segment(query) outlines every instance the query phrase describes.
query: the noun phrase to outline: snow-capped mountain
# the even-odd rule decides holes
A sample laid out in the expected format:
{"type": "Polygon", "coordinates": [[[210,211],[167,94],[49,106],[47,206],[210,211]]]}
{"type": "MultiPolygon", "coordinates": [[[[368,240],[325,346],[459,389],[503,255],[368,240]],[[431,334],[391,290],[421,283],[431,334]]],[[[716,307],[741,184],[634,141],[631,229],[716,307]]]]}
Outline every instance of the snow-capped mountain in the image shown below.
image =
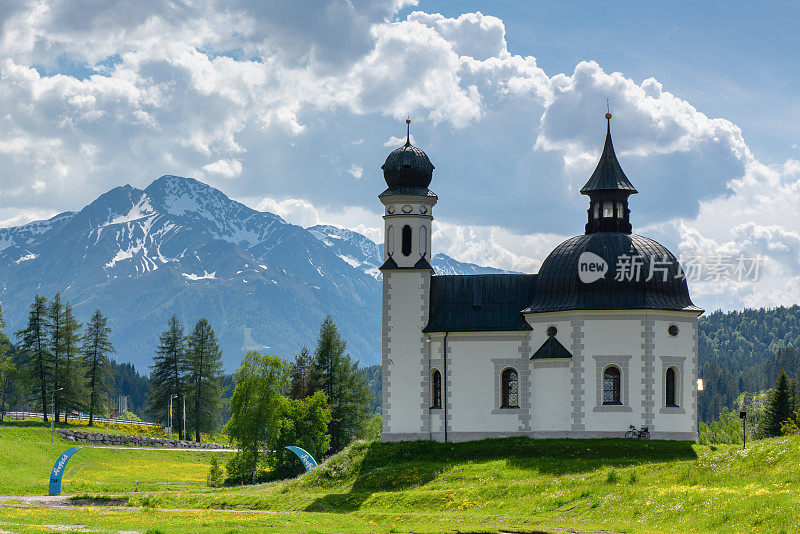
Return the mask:
{"type": "MultiPolygon", "coordinates": [[[[376,244],[365,236],[353,231],[329,225],[318,225],[307,228],[310,232],[327,246],[331,248],[341,259],[354,267],[379,280],[381,276],[379,269],[383,262],[383,244],[376,244]]],[[[437,274],[443,275],[458,274],[499,274],[512,272],[489,267],[484,267],[471,263],[458,261],[443,253],[433,254],[431,265],[437,274]]]]}
{"type": "MultiPolygon", "coordinates": [[[[51,298],[57,291],[74,306],[77,316],[84,321],[97,308],[109,317],[118,360],[135,364],[143,372],[150,363],[159,335],[174,312],[189,332],[199,317],[206,317],[215,329],[223,349],[226,369],[235,369],[245,350],[256,349],[287,357],[297,353],[303,345],[314,346],[322,317],[331,314],[348,343],[348,351],[366,365],[380,362],[380,271],[382,248],[359,233],[328,226],[318,226],[307,229],[288,223],[275,214],[256,211],[193,179],[164,175],[142,190],[128,186],[116,187],[78,212],[65,212],[48,220],[0,230],[0,301],[11,333],[25,325],[28,307],[37,293],[51,298]]],[[[439,273],[490,272],[477,266],[461,263],[439,254],[432,263],[439,273]]]]}

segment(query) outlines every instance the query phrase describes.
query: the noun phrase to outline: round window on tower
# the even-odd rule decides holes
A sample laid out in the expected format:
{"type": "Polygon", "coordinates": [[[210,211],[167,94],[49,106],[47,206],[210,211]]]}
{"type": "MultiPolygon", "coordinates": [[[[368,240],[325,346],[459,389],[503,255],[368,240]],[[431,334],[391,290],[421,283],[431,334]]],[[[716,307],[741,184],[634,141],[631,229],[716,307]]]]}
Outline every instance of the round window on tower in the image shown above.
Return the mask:
{"type": "Polygon", "coordinates": [[[552,325],[547,328],[546,332],[549,337],[553,337],[556,336],[557,332],[557,330],[556,326],[552,325]]]}
{"type": "Polygon", "coordinates": [[[674,337],[678,336],[679,330],[678,326],[675,324],[670,324],[667,331],[670,336],[674,337]]]}

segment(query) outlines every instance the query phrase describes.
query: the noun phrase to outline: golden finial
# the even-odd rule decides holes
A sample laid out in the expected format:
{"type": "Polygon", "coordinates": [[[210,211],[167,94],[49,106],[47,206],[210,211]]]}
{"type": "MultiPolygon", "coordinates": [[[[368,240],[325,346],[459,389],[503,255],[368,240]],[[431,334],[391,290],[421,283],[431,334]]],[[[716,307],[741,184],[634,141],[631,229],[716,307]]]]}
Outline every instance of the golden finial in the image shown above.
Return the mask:
{"type": "Polygon", "coordinates": [[[609,120],[612,118],[612,114],[609,112],[608,111],[605,115],[605,117],[608,121],[609,120]]]}
{"type": "Polygon", "coordinates": [[[410,146],[410,122],[411,124],[410,116],[408,116],[406,120],[407,128],[407,139],[406,146],[410,146]]]}

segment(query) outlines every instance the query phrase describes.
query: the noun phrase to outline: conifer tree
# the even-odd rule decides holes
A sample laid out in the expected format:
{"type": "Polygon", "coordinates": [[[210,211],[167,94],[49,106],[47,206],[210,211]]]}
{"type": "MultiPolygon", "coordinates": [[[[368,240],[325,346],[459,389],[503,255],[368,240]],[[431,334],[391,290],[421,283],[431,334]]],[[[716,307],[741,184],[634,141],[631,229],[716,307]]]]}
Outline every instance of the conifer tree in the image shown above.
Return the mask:
{"type": "Polygon", "coordinates": [[[34,395],[39,397],[39,405],[42,409],[44,422],[48,422],[48,396],[51,383],[51,359],[47,335],[47,324],[49,312],[49,307],[46,298],[36,295],[29,312],[27,327],[15,333],[19,340],[19,349],[24,355],[24,365],[31,378],[31,385],[34,395]]]}
{"type": "Polygon", "coordinates": [[[53,394],[51,398],[54,404],[53,409],[55,423],[58,423],[60,419],[61,397],[64,386],[62,360],[64,357],[62,353],[63,349],[63,330],[64,306],[61,301],[61,297],[60,293],[56,293],[53,300],[50,305],[47,323],[51,361],[52,377],[52,388],[53,394]]]}
{"type": "Polygon", "coordinates": [[[6,325],[3,316],[2,308],[0,305],[0,422],[2,422],[5,416],[7,401],[12,382],[17,377],[17,367],[11,356],[7,356],[9,348],[8,340],[3,331],[6,325]]]}
{"type": "Polygon", "coordinates": [[[64,307],[62,323],[62,333],[60,337],[61,346],[60,351],[63,356],[63,385],[64,389],[62,393],[64,417],[64,422],[67,422],[70,410],[83,407],[85,402],[86,378],[83,365],[83,359],[81,351],[81,340],[79,331],[82,325],[76,320],[71,304],[67,303],[64,307]]]}
{"type": "Polygon", "coordinates": [[[290,391],[290,398],[297,400],[302,400],[309,396],[310,386],[309,380],[313,361],[307,348],[304,346],[296,357],[291,366],[290,375],[291,382],[290,391]]]}
{"type": "Polygon", "coordinates": [[[331,437],[331,451],[336,452],[342,449],[356,436],[361,434],[369,416],[369,404],[372,397],[366,383],[366,379],[362,371],[359,372],[357,363],[351,361],[350,356],[345,354],[346,343],[341,338],[337,328],[331,317],[327,315],[322,324],[310,377],[310,395],[322,390],[326,393],[331,409],[331,421],[329,425],[329,433],[331,437]]]}
{"type": "Polygon", "coordinates": [[[195,441],[199,443],[201,431],[213,431],[217,422],[217,414],[221,401],[221,387],[222,355],[213,329],[205,318],[200,318],[188,339],[188,350],[184,365],[187,387],[187,403],[190,407],[191,413],[190,423],[195,433],[195,441]]]}
{"type": "MultiPolygon", "coordinates": [[[[147,411],[153,414],[167,415],[171,397],[182,395],[185,391],[185,378],[183,372],[185,368],[186,352],[186,339],[182,326],[174,314],[168,321],[168,329],[161,334],[151,368],[150,381],[150,388],[147,411]]],[[[183,439],[182,425],[178,425],[180,439],[183,439]]]]}
{"type": "Polygon", "coordinates": [[[759,434],[765,437],[769,437],[780,436],[782,423],[788,420],[792,417],[792,403],[789,379],[784,370],[782,368],[766,407],[765,412],[760,424],[759,434]]]}
{"type": "Polygon", "coordinates": [[[95,413],[104,411],[110,402],[109,395],[111,391],[112,370],[108,355],[114,351],[113,347],[109,339],[110,329],[107,325],[107,321],[98,308],[91,318],[83,338],[83,351],[86,367],[86,378],[88,389],[88,401],[89,421],[88,426],[93,426],[95,413]]]}
{"type": "Polygon", "coordinates": [[[11,356],[6,356],[6,347],[0,342],[0,423],[4,420],[6,411],[7,401],[11,387],[12,381],[17,377],[17,367],[11,356]]]}

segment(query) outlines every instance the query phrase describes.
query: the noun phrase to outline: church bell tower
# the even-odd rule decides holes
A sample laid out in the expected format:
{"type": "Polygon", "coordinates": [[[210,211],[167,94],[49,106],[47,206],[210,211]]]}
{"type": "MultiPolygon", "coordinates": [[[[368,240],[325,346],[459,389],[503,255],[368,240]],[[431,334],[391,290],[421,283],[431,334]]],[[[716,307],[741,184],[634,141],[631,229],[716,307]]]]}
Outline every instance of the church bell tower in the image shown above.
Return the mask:
{"type": "Polygon", "coordinates": [[[431,252],[432,209],[439,199],[429,188],[434,167],[424,152],[410,144],[410,118],[407,123],[407,139],[405,145],[391,152],[382,167],[387,188],[378,198],[384,206],[385,237],[384,244],[384,262],[380,269],[383,277],[382,344],[383,399],[383,423],[382,440],[387,441],[414,439],[422,430],[423,410],[420,403],[425,382],[423,363],[429,349],[426,335],[421,332],[428,322],[431,277],[434,271],[430,264],[431,252]]]}

